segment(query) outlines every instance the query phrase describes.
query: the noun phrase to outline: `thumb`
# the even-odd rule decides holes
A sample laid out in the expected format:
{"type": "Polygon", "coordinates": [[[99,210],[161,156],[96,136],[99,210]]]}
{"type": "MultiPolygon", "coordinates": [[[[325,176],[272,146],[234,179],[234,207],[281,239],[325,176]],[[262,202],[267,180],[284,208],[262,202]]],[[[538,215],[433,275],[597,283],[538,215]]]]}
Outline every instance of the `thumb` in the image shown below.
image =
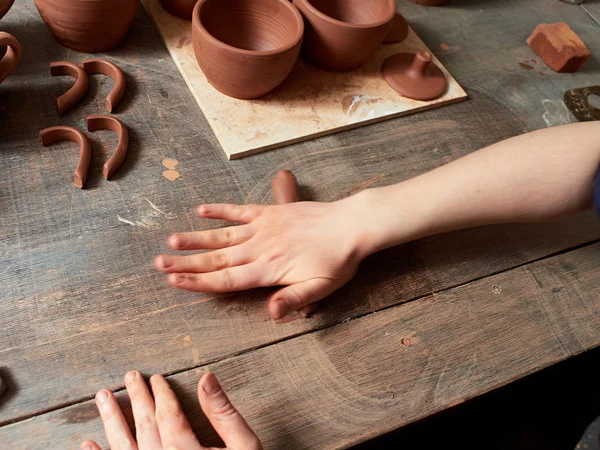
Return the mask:
{"type": "Polygon", "coordinates": [[[274,294],[268,302],[267,308],[271,317],[276,320],[281,319],[291,312],[299,310],[326,297],[342,286],[326,278],[314,278],[306,281],[291,285],[280,290],[274,294]]]}
{"type": "Polygon", "coordinates": [[[229,450],[262,450],[262,446],[258,438],[240,414],[231,403],[214,374],[209,372],[201,378],[198,387],[198,396],[201,407],[204,413],[229,450]]]}

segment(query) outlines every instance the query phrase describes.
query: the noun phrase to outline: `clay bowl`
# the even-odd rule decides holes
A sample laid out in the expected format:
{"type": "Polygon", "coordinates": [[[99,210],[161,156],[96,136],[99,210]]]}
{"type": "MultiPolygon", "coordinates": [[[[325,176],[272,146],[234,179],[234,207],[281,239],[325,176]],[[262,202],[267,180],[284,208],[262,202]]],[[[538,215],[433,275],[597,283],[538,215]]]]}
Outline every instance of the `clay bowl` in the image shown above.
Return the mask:
{"type": "Polygon", "coordinates": [[[4,53],[0,59],[0,83],[15,69],[18,64],[21,57],[21,45],[15,37],[5,32],[0,32],[0,47],[6,47],[6,53],[4,53]]]}
{"type": "Polygon", "coordinates": [[[302,17],[293,5],[287,0],[199,0],[194,9],[192,20],[192,36],[194,51],[199,65],[211,85],[226,95],[242,99],[254,99],[264,96],[284,81],[292,70],[297,60],[302,43],[304,28],[302,17]]]}
{"type": "Polygon", "coordinates": [[[306,29],[302,54],[314,64],[326,70],[342,72],[352,70],[360,66],[372,56],[385,38],[396,12],[395,0],[293,0],[294,4],[304,17],[306,29]]]}
{"type": "Polygon", "coordinates": [[[10,9],[14,1],[15,0],[0,0],[0,18],[1,20],[4,16],[10,9]]]}
{"type": "Polygon", "coordinates": [[[190,20],[192,17],[193,10],[197,1],[198,0],[160,0],[160,4],[166,11],[175,16],[179,17],[183,19],[190,20]]]}
{"type": "Polygon", "coordinates": [[[119,45],[124,39],[126,34],[130,27],[138,7],[139,0],[35,0],[36,6],[42,18],[56,39],[63,45],[72,49],[88,53],[105,52],[119,45]]]}

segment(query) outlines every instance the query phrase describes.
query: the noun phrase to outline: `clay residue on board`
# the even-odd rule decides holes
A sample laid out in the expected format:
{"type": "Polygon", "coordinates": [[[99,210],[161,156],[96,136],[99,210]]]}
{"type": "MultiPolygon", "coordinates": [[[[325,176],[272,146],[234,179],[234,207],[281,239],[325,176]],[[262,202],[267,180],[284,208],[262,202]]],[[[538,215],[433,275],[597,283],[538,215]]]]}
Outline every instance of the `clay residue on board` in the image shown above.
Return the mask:
{"type": "Polygon", "coordinates": [[[62,423],[75,424],[80,424],[85,423],[98,418],[98,412],[95,404],[90,402],[86,403],[83,403],[71,408],[68,408],[58,415],[58,418],[64,422],[62,423]]]}
{"type": "Polygon", "coordinates": [[[342,98],[342,109],[348,116],[361,119],[371,117],[369,116],[374,116],[375,111],[373,110],[372,105],[376,104],[380,99],[376,97],[368,96],[360,94],[355,95],[348,95],[342,98]]]}
{"type": "Polygon", "coordinates": [[[167,170],[163,172],[162,176],[170,181],[174,181],[181,177],[179,172],[175,170],[177,165],[180,164],[178,160],[170,158],[166,158],[162,160],[162,164],[167,170]]]}
{"type": "Polygon", "coordinates": [[[139,227],[149,229],[160,229],[162,220],[173,220],[177,218],[177,215],[162,210],[148,199],[135,194],[132,198],[130,206],[128,209],[129,217],[122,217],[121,215],[117,215],[117,220],[133,227],[139,227]]]}
{"type": "Polygon", "coordinates": [[[566,124],[571,123],[569,112],[564,102],[560,100],[555,100],[545,99],[541,101],[545,111],[542,116],[548,127],[566,124]]]}
{"type": "Polygon", "coordinates": [[[543,71],[543,67],[541,67],[536,59],[527,59],[519,58],[518,62],[519,66],[525,70],[529,71],[533,71],[545,77],[545,75],[543,71]]]}
{"type": "Polygon", "coordinates": [[[443,42],[440,45],[440,49],[444,51],[457,51],[461,49],[461,46],[457,45],[449,45],[443,42]]]}
{"type": "Polygon", "coordinates": [[[187,37],[183,37],[178,41],[177,48],[179,48],[180,49],[187,45],[191,43],[191,42],[187,37]]]}

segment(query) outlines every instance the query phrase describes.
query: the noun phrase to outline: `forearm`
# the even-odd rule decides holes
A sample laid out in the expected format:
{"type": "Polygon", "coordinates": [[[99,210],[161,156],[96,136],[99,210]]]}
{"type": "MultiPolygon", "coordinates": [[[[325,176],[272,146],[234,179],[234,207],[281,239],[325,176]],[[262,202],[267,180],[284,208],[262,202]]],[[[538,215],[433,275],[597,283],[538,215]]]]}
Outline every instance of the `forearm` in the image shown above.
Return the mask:
{"type": "Polygon", "coordinates": [[[360,229],[361,251],[367,254],[412,240],[447,231],[495,223],[531,222],[550,220],[579,212],[591,207],[593,183],[600,164],[600,123],[589,122],[541,130],[506,140],[476,152],[411,180],[391,186],[365,191],[352,201],[361,212],[360,229]]]}

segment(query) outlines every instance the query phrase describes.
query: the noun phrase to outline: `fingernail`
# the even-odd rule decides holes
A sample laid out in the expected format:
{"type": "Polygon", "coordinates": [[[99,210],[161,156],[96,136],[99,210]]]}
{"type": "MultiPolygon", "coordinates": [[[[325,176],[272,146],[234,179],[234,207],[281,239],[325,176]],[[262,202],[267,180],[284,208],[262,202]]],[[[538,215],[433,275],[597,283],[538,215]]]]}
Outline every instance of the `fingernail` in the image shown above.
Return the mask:
{"type": "Polygon", "coordinates": [[[186,281],[186,276],[182,274],[172,274],[168,277],[170,277],[170,281],[175,284],[180,284],[186,281]]]}
{"type": "Polygon", "coordinates": [[[101,404],[105,403],[108,398],[108,393],[104,390],[102,390],[98,392],[96,396],[96,400],[101,404]]]}
{"type": "Polygon", "coordinates": [[[166,269],[172,266],[173,264],[173,259],[171,256],[167,255],[163,255],[159,257],[159,263],[162,267],[166,269]]]}
{"type": "Polygon", "coordinates": [[[203,206],[198,207],[197,210],[198,215],[203,215],[208,213],[208,207],[207,209],[206,205],[201,205],[203,206]]]}
{"type": "Polygon", "coordinates": [[[181,248],[186,246],[187,244],[187,239],[184,235],[180,234],[175,234],[171,236],[170,235],[169,243],[171,247],[177,248],[181,248]]]}
{"type": "Polygon", "coordinates": [[[204,391],[207,395],[212,395],[216,394],[222,390],[221,386],[216,377],[213,373],[208,373],[205,377],[203,382],[202,387],[204,391]]]}
{"type": "Polygon", "coordinates": [[[125,377],[124,381],[126,386],[131,385],[135,380],[137,376],[137,372],[135,371],[129,371],[125,376],[125,377]]]}

